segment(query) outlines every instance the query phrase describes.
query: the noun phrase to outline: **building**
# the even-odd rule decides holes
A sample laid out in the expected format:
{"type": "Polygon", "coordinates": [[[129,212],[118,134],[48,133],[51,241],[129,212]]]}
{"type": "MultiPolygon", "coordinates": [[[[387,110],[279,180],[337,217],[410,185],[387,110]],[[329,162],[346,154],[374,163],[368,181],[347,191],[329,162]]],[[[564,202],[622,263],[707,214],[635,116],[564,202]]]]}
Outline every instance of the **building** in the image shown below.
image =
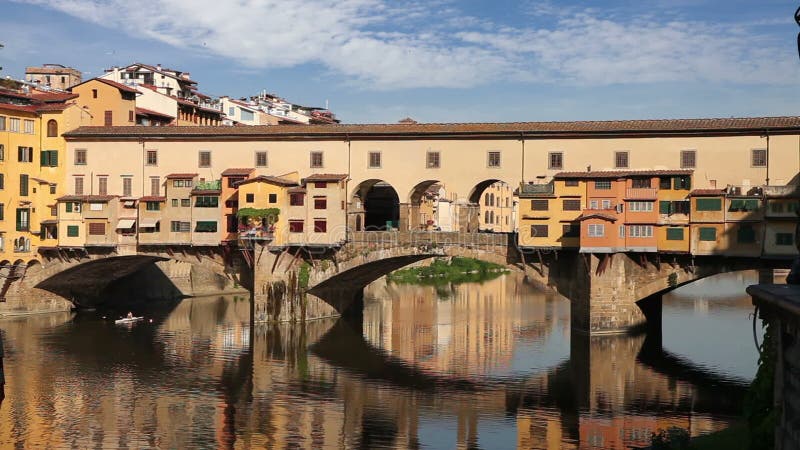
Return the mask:
{"type": "Polygon", "coordinates": [[[519,232],[518,239],[519,245],[524,248],[578,248],[580,244],[580,223],[579,218],[585,206],[586,181],[578,179],[563,179],[557,178],[546,184],[536,184],[532,183],[522,184],[517,192],[519,200],[518,213],[519,232]]]}
{"type": "Polygon", "coordinates": [[[223,113],[226,115],[225,124],[230,125],[261,125],[322,124],[332,124],[340,122],[335,115],[326,108],[306,107],[290,103],[275,95],[269,94],[265,91],[248,99],[232,99],[226,96],[220,98],[223,113]]]}
{"type": "Polygon", "coordinates": [[[90,126],[128,126],[136,124],[136,102],[137,90],[129,86],[124,85],[117,82],[101,78],[93,78],[70,88],[71,92],[78,95],[76,100],[79,106],[90,115],[90,126]]]}
{"type": "Polygon", "coordinates": [[[763,191],[765,206],[764,210],[765,220],[764,248],[763,255],[773,257],[796,257],[798,252],[795,242],[795,233],[800,207],[800,189],[796,186],[764,186],[763,191]]]}
{"type": "Polygon", "coordinates": [[[31,83],[37,84],[43,87],[64,91],[82,82],[82,75],[80,71],[71,67],[66,67],[59,64],[45,64],[38,67],[26,67],[25,74],[25,80],[31,83]]]}
{"type": "Polygon", "coordinates": [[[693,255],[705,255],[722,254],[724,249],[725,217],[724,205],[725,189],[696,189],[690,192],[690,250],[693,255]]]}
{"type": "Polygon", "coordinates": [[[508,233],[513,232],[516,225],[513,220],[514,202],[514,198],[513,191],[508,183],[502,182],[494,182],[485,188],[480,206],[480,230],[499,233],[508,233]]]}
{"type": "Polygon", "coordinates": [[[125,67],[114,67],[105,70],[105,72],[100,78],[122,84],[131,85],[148,85],[156,88],[158,92],[167,96],[187,99],[192,97],[197,91],[197,82],[191,79],[190,73],[172,69],[164,68],[159,64],[154,66],[137,62],[125,67]]]}
{"type": "Polygon", "coordinates": [[[763,191],[761,187],[739,186],[727,186],[725,200],[725,226],[723,247],[725,256],[744,256],[757,257],[761,255],[764,242],[764,223],[763,191]]]}

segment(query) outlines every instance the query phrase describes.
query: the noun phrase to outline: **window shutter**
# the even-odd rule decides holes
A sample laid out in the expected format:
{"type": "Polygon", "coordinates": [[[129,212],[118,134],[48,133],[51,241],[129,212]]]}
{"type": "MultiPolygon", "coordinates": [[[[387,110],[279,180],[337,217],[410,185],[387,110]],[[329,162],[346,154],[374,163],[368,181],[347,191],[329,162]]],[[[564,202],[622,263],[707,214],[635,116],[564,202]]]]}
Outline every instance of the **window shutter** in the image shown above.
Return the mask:
{"type": "Polygon", "coordinates": [[[48,152],[46,151],[41,151],[40,154],[40,166],[44,167],[48,166],[49,161],[48,152]]]}
{"type": "Polygon", "coordinates": [[[53,168],[58,166],[58,152],[57,150],[54,150],[50,151],[50,164],[53,168]]]}
{"type": "Polygon", "coordinates": [[[68,202],[64,205],[66,205],[65,211],[68,213],[71,213],[73,209],[72,207],[72,203],[70,202],[68,202]]]}
{"type": "Polygon", "coordinates": [[[659,210],[660,214],[669,214],[670,212],[670,202],[668,201],[660,201],[659,204],[659,210]]]}

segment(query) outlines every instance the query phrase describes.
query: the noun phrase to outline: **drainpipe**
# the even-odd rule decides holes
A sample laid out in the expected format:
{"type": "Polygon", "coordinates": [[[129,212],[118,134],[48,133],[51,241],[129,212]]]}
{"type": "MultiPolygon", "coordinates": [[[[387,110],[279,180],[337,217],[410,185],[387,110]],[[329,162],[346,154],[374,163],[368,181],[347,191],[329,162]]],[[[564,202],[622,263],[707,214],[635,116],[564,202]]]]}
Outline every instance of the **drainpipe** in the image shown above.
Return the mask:
{"type": "Polygon", "coordinates": [[[345,180],[345,242],[349,242],[349,210],[351,198],[349,194],[349,184],[351,177],[351,141],[349,137],[349,133],[345,133],[345,139],[347,143],[348,162],[347,165],[347,177],[345,180]]]}
{"type": "Polygon", "coordinates": [[[525,183],[524,171],[525,165],[525,142],[524,133],[520,132],[521,150],[522,151],[521,158],[522,162],[521,167],[521,181],[520,186],[525,183]]]}
{"type": "Polygon", "coordinates": [[[766,156],[765,160],[766,164],[766,172],[765,185],[769,186],[769,179],[770,181],[769,174],[769,137],[768,130],[765,130],[763,136],[761,136],[766,138],[766,156]]]}

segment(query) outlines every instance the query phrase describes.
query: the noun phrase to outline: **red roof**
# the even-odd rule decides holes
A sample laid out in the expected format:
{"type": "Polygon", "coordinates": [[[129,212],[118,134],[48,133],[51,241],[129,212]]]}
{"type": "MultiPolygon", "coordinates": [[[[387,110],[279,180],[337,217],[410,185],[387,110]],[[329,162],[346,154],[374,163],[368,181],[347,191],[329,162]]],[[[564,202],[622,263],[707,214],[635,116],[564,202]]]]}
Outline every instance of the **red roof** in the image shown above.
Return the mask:
{"type": "Polygon", "coordinates": [[[260,182],[264,182],[281,186],[297,186],[297,182],[278,177],[261,175],[256,177],[244,180],[237,183],[236,184],[237,187],[245,184],[260,182]]]}
{"type": "Polygon", "coordinates": [[[577,178],[585,179],[608,178],[621,178],[647,176],[691,175],[694,170],[683,169],[681,170],[650,170],[628,171],[595,171],[573,172],[561,172],[554,175],[554,178],[559,179],[563,179],[568,178],[572,179],[577,178]]]}
{"type": "Polygon", "coordinates": [[[325,173],[321,174],[313,174],[309,176],[304,179],[305,182],[312,182],[323,181],[328,182],[333,181],[337,182],[345,179],[349,176],[346,174],[328,174],[325,173]]]}
{"type": "Polygon", "coordinates": [[[250,174],[255,170],[252,168],[231,168],[224,170],[221,175],[224,176],[230,176],[245,175],[245,176],[250,174]]]}
{"type": "Polygon", "coordinates": [[[46,92],[38,91],[34,90],[29,94],[31,98],[47,103],[59,103],[64,102],[68,100],[74,99],[80,96],[77,94],[66,92],[46,92]]]}
{"type": "Polygon", "coordinates": [[[579,221],[595,218],[597,218],[614,222],[618,218],[612,215],[598,212],[592,212],[594,213],[583,214],[576,219],[579,221]]]}
{"type": "Polygon", "coordinates": [[[191,191],[190,195],[194,196],[197,195],[219,195],[222,191],[218,189],[196,189],[192,191],[191,191]]]}
{"type": "Polygon", "coordinates": [[[35,105],[19,105],[4,103],[0,103],[0,110],[4,110],[19,111],[24,112],[35,113],[38,111],[38,107],[35,105]]]}
{"type": "Polygon", "coordinates": [[[137,115],[154,116],[164,117],[165,118],[174,119],[175,117],[170,115],[151,110],[143,108],[137,107],[136,106],[135,111],[137,115]]]}
{"type": "Polygon", "coordinates": [[[139,198],[139,201],[149,202],[162,202],[166,200],[166,197],[160,196],[144,196],[139,198]]]}
{"type": "Polygon", "coordinates": [[[78,86],[88,83],[92,81],[97,81],[108,85],[116,88],[121,91],[135,94],[139,92],[136,89],[126,85],[110,80],[97,77],[99,78],[94,78],[83,82],[70,88],[71,90],[78,86]]]}
{"type": "Polygon", "coordinates": [[[103,202],[107,202],[115,198],[118,198],[118,196],[112,195],[66,195],[55,199],[58,201],[68,201],[103,202]]]}
{"type": "Polygon", "coordinates": [[[166,175],[165,179],[191,179],[198,176],[198,174],[196,173],[173,173],[166,175]]]}
{"type": "Polygon", "coordinates": [[[287,192],[292,193],[305,193],[307,192],[305,188],[298,186],[296,187],[292,187],[288,189],[287,188],[287,192]]]}
{"type": "Polygon", "coordinates": [[[721,196],[725,195],[725,189],[695,189],[690,192],[689,196],[693,197],[702,196],[721,196]]]}

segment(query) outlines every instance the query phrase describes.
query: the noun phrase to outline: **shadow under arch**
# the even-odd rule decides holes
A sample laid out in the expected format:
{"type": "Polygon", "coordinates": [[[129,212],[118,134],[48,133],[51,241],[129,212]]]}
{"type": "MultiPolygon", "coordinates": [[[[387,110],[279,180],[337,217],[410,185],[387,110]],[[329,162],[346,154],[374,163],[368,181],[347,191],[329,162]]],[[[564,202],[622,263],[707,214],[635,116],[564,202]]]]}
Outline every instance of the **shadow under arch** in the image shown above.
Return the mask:
{"type": "Polygon", "coordinates": [[[481,198],[485,190],[490,186],[496,183],[500,182],[508,184],[504,180],[498,179],[487,179],[476,184],[473,188],[468,197],[469,202],[475,204],[480,204],[481,198]]]}
{"type": "Polygon", "coordinates": [[[368,179],[355,186],[350,197],[357,216],[355,220],[359,221],[358,216],[363,216],[362,222],[365,230],[384,230],[389,226],[398,229],[400,218],[400,205],[399,196],[395,188],[387,182],[381,179],[368,179]]]}

